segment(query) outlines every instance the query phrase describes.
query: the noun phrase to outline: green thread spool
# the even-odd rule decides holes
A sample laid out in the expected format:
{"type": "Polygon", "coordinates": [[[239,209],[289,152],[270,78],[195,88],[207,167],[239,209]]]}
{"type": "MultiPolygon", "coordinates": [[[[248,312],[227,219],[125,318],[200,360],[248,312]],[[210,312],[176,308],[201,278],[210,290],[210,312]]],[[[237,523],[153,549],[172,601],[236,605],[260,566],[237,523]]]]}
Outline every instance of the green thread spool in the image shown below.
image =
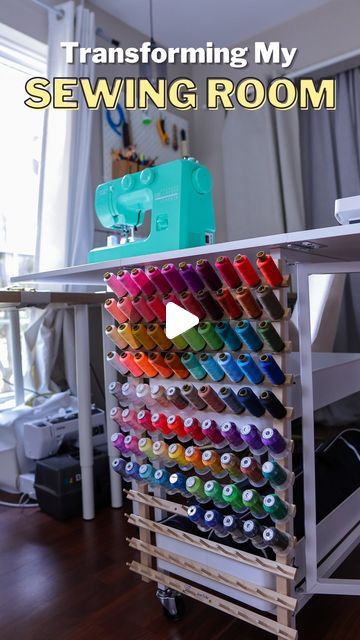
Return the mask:
{"type": "Polygon", "coordinates": [[[234,509],[232,510],[240,512],[244,511],[245,507],[242,496],[241,492],[235,484],[226,485],[223,489],[222,496],[225,502],[230,505],[234,509]]]}
{"type": "Polygon", "coordinates": [[[186,479],[186,489],[189,493],[197,498],[201,502],[207,502],[210,500],[205,493],[204,488],[204,483],[198,476],[192,476],[186,479]]]}
{"type": "Polygon", "coordinates": [[[211,480],[206,482],[204,486],[205,494],[213,501],[215,505],[221,508],[227,506],[227,503],[225,499],[223,499],[222,490],[222,485],[215,480],[211,480]]]}
{"type": "Polygon", "coordinates": [[[275,352],[281,352],[285,348],[285,344],[277,331],[269,320],[265,320],[257,323],[257,329],[263,338],[275,352]]]}
{"type": "Polygon", "coordinates": [[[264,511],[262,496],[254,489],[249,489],[243,492],[243,502],[246,507],[250,509],[251,513],[258,518],[264,518],[267,514],[265,510],[264,511]]]}
{"type": "Polygon", "coordinates": [[[207,344],[210,348],[217,351],[223,348],[224,343],[220,337],[216,332],[213,326],[210,322],[206,321],[207,322],[201,322],[198,329],[198,333],[203,337],[207,344]]]}
{"type": "Polygon", "coordinates": [[[175,337],[171,339],[171,340],[177,349],[181,351],[187,348],[188,346],[188,344],[181,334],[175,337]]]}
{"type": "Polygon", "coordinates": [[[267,514],[268,513],[275,522],[282,521],[286,519],[289,515],[289,508],[288,504],[281,499],[278,495],[274,494],[269,494],[264,498],[263,503],[263,507],[267,514]]]}
{"type": "Polygon", "coordinates": [[[206,343],[203,337],[198,333],[194,327],[189,329],[182,334],[181,334],[191,348],[196,352],[200,351],[206,347],[206,343]]]}
{"type": "Polygon", "coordinates": [[[262,473],[264,477],[268,480],[274,489],[284,489],[291,484],[292,478],[290,473],[274,460],[271,460],[264,463],[262,467],[262,473]]]}
{"type": "Polygon", "coordinates": [[[201,380],[206,377],[207,374],[205,370],[199,362],[194,354],[190,352],[181,355],[181,362],[196,380],[201,380]]]}

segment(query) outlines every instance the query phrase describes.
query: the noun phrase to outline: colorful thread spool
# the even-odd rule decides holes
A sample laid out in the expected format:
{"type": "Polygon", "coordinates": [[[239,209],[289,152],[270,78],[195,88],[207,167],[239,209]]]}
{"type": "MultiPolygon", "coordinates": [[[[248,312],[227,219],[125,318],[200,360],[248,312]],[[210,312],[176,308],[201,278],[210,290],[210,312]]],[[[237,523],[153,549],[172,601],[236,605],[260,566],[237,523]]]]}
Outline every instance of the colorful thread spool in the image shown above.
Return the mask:
{"type": "Polygon", "coordinates": [[[267,514],[263,508],[262,497],[255,489],[248,489],[243,492],[243,497],[242,495],[244,506],[248,508],[253,516],[257,518],[261,519],[267,516],[267,514]]]}
{"type": "Polygon", "coordinates": [[[167,425],[171,432],[177,435],[179,439],[183,441],[187,441],[190,439],[184,428],[184,422],[181,416],[173,414],[167,417],[167,425]]]}
{"type": "Polygon", "coordinates": [[[205,483],[204,488],[205,494],[213,501],[214,505],[220,508],[223,508],[227,506],[227,502],[223,499],[222,492],[222,485],[215,480],[210,480],[205,483]]]}
{"type": "Polygon", "coordinates": [[[189,329],[182,334],[183,337],[191,348],[196,352],[200,351],[206,347],[206,343],[203,337],[202,337],[194,327],[189,329]]]}
{"type": "Polygon", "coordinates": [[[231,381],[237,383],[243,379],[244,375],[242,371],[230,353],[226,352],[222,352],[216,356],[216,361],[231,381]]]}
{"type": "Polygon", "coordinates": [[[292,540],[290,536],[284,532],[280,531],[274,527],[269,527],[263,530],[263,539],[265,544],[270,547],[278,554],[284,554],[288,553],[292,544],[292,540]]]}
{"type": "Polygon", "coordinates": [[[221,515],[217,511],[213,510],[208,510],[205,514],[205,522],[212,528],[214,532],[218,537],[223,538],[227,536],[228,534],[223,525],[223,519],[221,515]]]}
{"type": "Polygon", "coordinates": [[[219,396],[226,404],[230,411],[238,415],[244,412],[244,407],[239,401],[237,396],[231,387],[222,386],[219,391],[219,396]]]}
{"type": "Polygon", "coordinates": [[[118,322],[121,323],[127,320],[127,316],[122,311],[117,302],[114,298],[109,298],[105,301],[104,306],[105,310],[118,322]]]}
{"type": "Polygon", "coordinates": [[[170,302],[171,302],[183,308],[183,306],[182,304],[176,295],[172,292],[169,293],[164,295],[163,297],[163,301],[165,305],[165,306],[170,302]]]}
{"type": "Polygon", "coordinates": [[[128,344],[126,340],[119,334],[117,328],[113,325],[108,325],[105,330],[105,334],[118,348],[122,350],[127,348],[128,344]]]}
{"type": "Polygon", "coordinates": [[[246,410],[254,416],[259,417],[263,416],[265,412],[264,408],[261,403],[259,399],[250,387],[242,387],[238,392],[238,396],[239,400],[246,410]]]}
{"type": "Polygon", "coordinates": [[[118,278],[120,282],[131,296],[135,296],[139,294],[140,293],[140,289],[136,282],[132,279],[130,274],[128,271],[124,270],[119,270],[117,273],[117,278],[118,278]]]}
{"type": "Polygon", "coordinates": [[[222,284],[221,280],[213,267],[208,260],[204,259],[199,259],[196,263],[196,270],[200,275],[205,282],[207,286],[210,290],[215,291],[221,288],[222,284]]]}
{"type": "Polygon", "coordinates": [[[246,345],[250,351],[257,352],[263,348],[263,343],[259,337],[255,330],[251,324],[248,320],[242,320],[236,324],[235,330],[246,345]]]}
{"type": "Polygon", "coordinates": [[[175,473],[171,474],[169,480],[170,488],[168,492],[171,495],[179,493],[185,497],[189,497],[189,494],[186,489],[186,476],[180,472],[175,473]]]}
{"type": "Polygon", "coordinates": [[[210,469],[213,476],[219,479],[226,477],[227,471],[222,468],[220,458],[217,452],[212,450],[205,450],[202,455],[202,461],[205,466],[210,469]]]}
{"type": "Polygon", "coordinates": [[[130,406],[128,405],[133,404],[135,405],[138,404],[138,400],[136,394],[136,387],[134,383],[131,383],[127,382],[122,385],[122,389],[123,401],[126,406],[130,406]]]}
{"type": "Polygon", "coordinates": [[[187,352],[181,356],[181,361],[184,366],[196,380],[201,380],[205,378],[207,374],[206,371],[202,366],[196,357],[193,352],[187,352]]]}
{"type": "Polygon", "coordinates": [[[281,499],[278,495],[274,494],[269,494],[263,498],[263,506],[265,511],[269,514],[271,518],[275,523],[279,522],[283,522],[293,515],[293,510],[291,506],[285,501],[281,499]]]}
{"type": "Polygon", "coordinates": [[[256,263],[263,276],[268,284],[273,287],[277,287],[281,286],[283,281],[283,277],[279,269],[271,256],[266,254],[264,251],[259,251],[256,255],[257,258],[256,263]]]}
{"type": "Polygon", "coordinates": [[[155,470],[151,464],[147,463],[146,464],[142,464],[139,469],[139,476],[141,480],[150,484],[154,484],[154,478],[155,470]]]}
{"type": "Polygon", "coordinates": [[[250,354],[240,354],[237,362],[242,372],[247,378],[250,383],[255,384],[261,384],[264,379],[264,375],[257,365],[253,359],[250,354]]]}
{"type": "Polygon", "coordinates": [[[167,400],[174,406],[178,409],[182,410],[186,409],[189,405],[188,401],[182,394],[178,387],[172,386],[167,389],[166,394],[167,400]]]}
{"type": "Polygon", "coordinates": [[[186,489],[188,493],[196,498],[198,502],[203,503],[207,503],[211,500],[205,493],[204,488],[204,483],[201,479],[196,476],[189,476],[186,481],[186,489]]]}
{"type": "Polygon", "coordinates": [[[162,378],[171,378],[174,374],[173,370],[167,365],[162,355],[158,353],[154,352],[149,354],[149,360],[151,364],[157,371],[162,378]]]}
{"type": "Polygon", "coordinates": [[[124,375],[128,374],[129,370],[128,366],[126,364],[120,356],[120,355],[113,351],[111,351],[107,353],[106,360],[111,366],[121,374],[124,375]]]}
{"type": "Polygon", "coordinates": [[[112,381],[108,386],[108,390],[110,394],[117,398],[118,401],[124,401],[124,397],[122,391],[122,384],[117,381],[112,381]]]}
{"type": "Polygon", "coordinates": [[[267,285],[260,285],[256,290],[256,295],[261,305],[265,309],[271,320],[280,320],[284,315],[285,311],[272,289],[267,285]]]}
{"type": "Polygon", "coordinates": [[[154,401],[154,403],[158,404],[165,408],[169,408],[170,404],[166,396],[166,389],[161,385],[156,385],[151,385],[150,390],[151,397],[154,401]]]}
{"type": "Polygon", "coordinates": [[[241,471],[239,461],[236,455],[232,453],[224,453],[221,457],[221,465],[223,469],[227,471],[231,478],[235,482],[240,482],[244,480],[244,476],[241,471]]]}
{"type": "Polygon", "coordinates": [[[126,296],[119,299],[117,306],[130,322],[135,323],[140,322],[142,316],[135,308],[129,296],[126,296]]]}
{"type": "Polygon", "coordinates": [[[282,419],[286,417],[287,413],[286,408],[271,390],[266,390],[261,393],[260,397],[260,401],[265,409],[270,413],[270,415],[276,419],[282,419]]]}
{"type": "Polygon", "coordinates": [[[137,457],[142,457],[142,453],[139,449],[138,444],[138,438],[135,436],[130,434],[125,437],[124,442],[124,448],[127,455],[133,454],[137,457]]]}
{"type": "Polygon", "coordinates": [[[211,293],[207,290],[203,289],[197,295],[198,300],[204,308],[207,313],[212,320],[216,321],[220,320],[223,316],[223,310],[217,301],[212,297],[211,293]]]}
{"type": "Polygon", "coordinates": [[[190,374],[188,370],[182,363],[176,353],[167,353],[165,357],[165,362],[172,370],[178,379],[186,379],[190,374]]]}
{"type": "Polygon", "coordinates": [[[202,410],[206,409],[207,405],[205,401],[199,396],[197,388],[192,384],[186,384],[181,388],[181,393],[195,409],[202,410]]]}
{"type": "Polygon", "coordinates": [[[262,444],[261,433],[255,425],[251,424],[245,424],[240,427],[240,432],[243,439],[247,444],[251,452],[255,455],[261,455],[267,451],[266,447],[262,444]]]}
{"type": "Polygon", "coordinates": [[[206,353],[202,353],[199,358],[200,363],[205,370],[208,375],[210,376],[213,381],[218,382],[224,378],[225,374],[211,355],[206,353]]]}
{"type": "Polygon", "coordinates": [[[251,485],[255,487],[259,487],[264,486],[267,482],[266,478],[264,478],[262,474],[261,467],[254,457],[246,456],[241,461],[241,470],[243,474],[247,477],[251,485]]]}
{"type": "Polygon", "coordinates": [[[177,349],[181,351],[188,348],[188,345],[186,341],[181,334],[171,339],[172,342],[177,349]]]}
{"type": "Polygon", "coordinates": [[[288,488],[294,481],[294,474],[285,469],[274,460],[266,461],[262,466],[262,473],[265,478],[269,481],[274,490],[284,490],[288,488]]]}
{"type": "Polygon", "coordinates": [[[233,263],[236,270],[237,270],[245,284],[251,287],[256,287],[260,282],[260,278],[257,272],[248,257],[245,255],[238,254],[235,258],[233,263]]]}
{"type": "Polygon", "coordinates": [[[205,532],[210,530],[211,526],[206,523],[205,518],[205,510],[197,505],[193,505],[188,508],[187,515],[189,520],[195,524],[199,530],[205,532]]]}
{"type": "Polygon", "coordinates": [[[186,448],[185,453],[185,458],[187,463],[194,467],[195,471],[200,475],[206,474],[208,472],[208,468],[203,464],[202,459],[202,453],[198,447],[191,446],[186,448]]]}
{"type": "Polygon", "coordinates": [[[133,298],[133,305],[142,318],[146,322],[150,322],[154,321],[156,317],[155,314],[148,304],[144,297],[140,293],[140,295],[133,298]]]}
{"type": "Polygon", "coordinates": [[[267,547],[267,542],[264,541],[263,537],[263,533],[266,528],[255,520],[249,519],[243,522],[243,532],[246,538],[251,541],[254,547],[261,549],[267,547]]]}
{"type": "Polygon", "coordinates": [[[118,298],[122,297],[127,294],[127,290],[123,284],[120,280],[115,274],[110,272],[106,272],[103,279],[106,285],[116,294],[118,298]]]}
{"type": "Polygon", "coordinates": [[[198,329],[198,333],[202,336],[206,343],[211,349],[215,350],[219,350],[223,348],[224,344],[222,340],[215,330],[212,324],[208,322],[200,322],[198,329]]]}
{"type": "Polygon", "coordinates": [[[153,452],[153,441],[148,437],[142,437],[141,439],[140,437],[138,444],[139,450],[142,455],[147,457],[150,461],[154,461],[158,459],[158,458],[153,452]]]}
{"type": "Polygon", "coordinates": [[[179,443],[174,443],[169,446],[168,453],[170,458],[178,465],[180,469],[184,471],[188,470],[192,468],[192,464],[187,461],[185,454],[185,450],[183,446],[179,443]]]}
{"type": "Polygon", "coordinates": [[[274,327],[270,320],[265,320],[257,323],[257,329],[259,333],[260,333],[263,339],[267,342],[270,347],[274,352],[278,353],[284,350],[285,344],[279,334],[274,327]]]}
{"type": "Polygon", "coordinates": [[[192,265],[185,262],[179,262],[179,271],[184,279],[189,288],[193,290],[196,293],[204,288],[204,284],[201,278],[197,272],[192,265]]]}
{"type": "Polygon", "coordinates": [[[135,410],[127,408],[126,408],[122,411],[121,415],[121,419],[124,425],[129,428],[133,428],[133,429],[138,431],[142,431],[142,429],[137,420],[137,414],[135,410]]]}
{"type": "Polygon", "coordinates": [[[157,267],[151,265],[146,268],[147,275],[148,277],[158,290],[161,294],[166,294],[170,292],[172,287],[171,286],[158,267],[157,267]]]}
{"type": "Polygon", "coordinates": [[[199,320],[203,320],[206,316],[206,312],[198,300],[194,296],[190,291],[183,291],[180,295],[181,302],[185,309],[197,316],[199,320]]]}
{"type": "Polygon", "coordinates": [[[216,424],[215,420],[207,419],[202,422],[201,429],[203,434],[214,444],[216,448],[222,448],[226,445],[226,441],[218,428],[217,424],[216,424]]]}
{"type": "Polygon", "coordinates": [[[110,418],[119,425],[119,426],[123,431],[127,431],[130,429],[128,429],[125,424],[125,429],[123,424],[122,415],[122,411],[123,410],[118,407],[113,407],[110,411],[110,418]]]}
{"type": "Polygon", "coordinates": [[[131,278],[137,285],[142,292],[147,296],[152,295],[156,290],[154,285],[143,270],[139,268],[133,268],[130,273],[131,278]]]}
{"type": "Polygon", "coordinates": [[[159,440],[153,444],[153,455],[159,460],[165,464],[165,466],[170,467],[175,466],[176,461],[169,457],[169,445],[163,441],[159,440]]]}
{"type": "Polygon", "coordinates": [[[239,304],[234,298],[228,289],[222,288],[217,291],[215,295],[218,302],[221,306],[226,316],[234,320],[241,318],[243,314],[243,310],[239,304]]]}
{"type": "Polygon", "coordinates": [[[159,347],[163,351],[167,351],[173,347],[172,343],[166,336],[164,331],[160,325],[156,323],[153,323],[148,326],[147,331],[148,334],[151,338],[159,347]]]}
{"type": "Polygon", "coordinates": [[[137,481],[141,480],[139,473],[140,466],[137,462],[133,461],[128,461],[125,467],[125,473],[127,477],[131,480],[135,480],[137,481]]]}
{"type": "Polygon", "coordinates": [[[241,451],[247,448],[247,444],[243,440],[241,436],[240,432],[235,423],[230,421],[227,421],[220,426],[221,433],[226,440],[231,446],[234,451],[241,451]]]}
{"type": "Polygon", "coordinates": [[[137,413],[137,421],[139,425],[144,429],[142,430],[146,430],[149,432],[154,432],[155,430],[151,420],[151,413],[147,409],[143,409],[137,413]]]}
{"type": "Polygon", "coordinates": [[[169,472],[165,469],[159,469],[155,471],[154,478],[154,484],[159,486],[166,490],[166,491],[171,488],[170,481],[170,476],[169,472]]]}
{"type": "Polygon", "coordinates": [[[132,375],[135,377],[141,377],[145,374],[144,373],[140,366],[136,362],[133,353],[123,351],[120,355],[120,359],[121,361],[132,375]]]}
{"type": "Polygon", "coordinates": [[[227,484],[223,489],[222,495],[225,502],[230,505],[233,510],[238,513],[243,513],[246,509],[243,500],[241,492],[235,484],[227,484]]]}
{"type": "Polygon", "coordinates": [[[263,371],[273,385],[280,385],[285,383],[286,379],[285,375],[271,354],[262,354],[259,359],[259,363],[263,371]]]}
{"type": "Polygon", "coordinates": [[[253,319],[259,318],[262,314],[262,309],[254,297],[250,289],[247,287],[242,286],[237,289],[235,294],[237,299],[247,316],[253,319]]]}
{"type": "Polygon", "coordinates": [[[227,348],[231,351],[236,351],[240,350],[242,346],[242,342],[237,334],[231,326],[229,322],[224,320],[216,323],[215,326],[215,330],[227,348]]]}
{"type": "Polygon", "coordinates": [[[123,339],[126,343],[126,349],[128,345],[129,346],[134,349],[138,349],[142,346],[141,343],[133,333],[131,325],[128,323],[121,323],[118,328],[118,333],[121,339],[123,339]]]}
{"type": "Polygon", "coordinates": [[[172,289],[179,293],[187,289],[187,284],[180,272],[176,269],[175,265],[171,263],[166,263],[162,268],[161,273],[166,279],[169,283],[172,289]]]}
{"type": "MultiPolygon", "coordinates": [[[[155,348],[156,344],[147,332],[146,328],[144,324],[135,324],[132,328],[132,339],[139,343],[139,346],[134,348],[144,347],[145,349],[150,350],[155,348]]],[[[124,327],[126,325],[120,325],[124,327]]],[[[130,329],[131,331],[131,326],[130,329]]]]}
{"type": "Polygon", "coordinates": [[[121,432],[112,434],[111,438],[111,442],[114,447],[123,455],[126,451],[124,443],[125,437],[121,432]]]}
{"type": "Polygon", "coordinates": [[[152,425],[154,430],[159,431],[166,437],[171,435],[172,437],[173,433],[169,428],[167,424],[167,417],[162,413],[154,413],[151,415],[151,419],[152,425]]]}
{"type": "Polygon", "coordinates": [[[147,303],[149,309],[150,309],[153,315],[152,320],[156,319],[160,322],[165,322],[166,318],[166,310],[165,306],[156,293],[148,297],[147,303]]]}
{"type": "Polygon", "coordinates": [[[212,410],[218,413],[222,413],[226,407],[225,403],[220,399],[218,395],[213,388],[209,385],[202,385],[199,390],[199,395],[207,404],[212,410]]]}
{"type": "Polygon", "coordinates": [[[124,477],[126,477],[125,466],[126,468],[126,461],[121,458],[117,458],[112,461],[112,468],[115,472],[124,477]]]}
{"type": "Polygon", "coordinates": [[[151,378],[152,378],[158,375],[158,370],[153,367],[146,354],[142,352],[137,352],[134,357],[134,360],[136,363],[142,370],[146,377],[151,378]]]}
{"type": "Polygon", "coordinates": [[[155,404],[155,403],[151,397],[150,388],[149,384],[145,383],[141,383],[136,386],[136,398],[137,404],[140,404],[143,408],[146,404],[147,408],[149,408],[155,404]]]}
{"type": "Polygon", "coordinates": [[[242,521],[237,517],[233,515],[226,515],[223,520],[223,526],[226,531],[230,534],[234,542],[241,544],[245,543],[247,541],[246,537],[243,532],[242,527],[242,521]]]}
{"type": "Polygon", "coordinates": [[[291,441],[283,437],[275,427],[267,427],[262,431],[261,437],[263,444],[268,450],[271,454],[274,459],[280,459],[286,456],[290,452],[292,444],[291,441]]]}
{"type": "Polygon", "coordinates": [[[203,433],[201,429],[201,425],[197,418],[189,417],[184,420],[184,429],[186,434],[190,436],[194,440],[195,444],[204,445],[202,444],[207,443],[207,438],[203,433]]]}
{"type": "Polygon", "coordinates": [[[216,269],[221,273],[221,276],[225,283],[232,289],[234,289],[241,286],[241,280],[238,273],[234,267],[230,260],[227,256],[219,256],[216,260],[215,265],[216,269]]]}

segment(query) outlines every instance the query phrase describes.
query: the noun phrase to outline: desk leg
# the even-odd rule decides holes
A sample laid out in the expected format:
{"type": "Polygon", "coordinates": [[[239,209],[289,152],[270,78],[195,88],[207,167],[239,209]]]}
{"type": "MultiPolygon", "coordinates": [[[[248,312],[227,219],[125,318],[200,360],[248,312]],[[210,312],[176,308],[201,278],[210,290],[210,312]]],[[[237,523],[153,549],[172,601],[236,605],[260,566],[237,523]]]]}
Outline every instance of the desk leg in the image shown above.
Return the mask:
{"type": "Polygon", "coordinates": [[[24,403],[24,387],[22,366],[21,341],[19,311],[17,308],[8,310],[10,327],[10,335],[11,355],[15,387],[15,397],[16,407],[24,403]]]}
{"type": "Polygon", "coordinates": [[[79,437],[80,459],[82,486],[82,495],[83,517],[86,521],[95,518],[94,490],[93,467],[93,448],[91,426],[91,400],[90,377],[89,329],[88,312],[87,305],[77,305],[75,308],[75,344],[77,393],[79,408],[79,437]]]}

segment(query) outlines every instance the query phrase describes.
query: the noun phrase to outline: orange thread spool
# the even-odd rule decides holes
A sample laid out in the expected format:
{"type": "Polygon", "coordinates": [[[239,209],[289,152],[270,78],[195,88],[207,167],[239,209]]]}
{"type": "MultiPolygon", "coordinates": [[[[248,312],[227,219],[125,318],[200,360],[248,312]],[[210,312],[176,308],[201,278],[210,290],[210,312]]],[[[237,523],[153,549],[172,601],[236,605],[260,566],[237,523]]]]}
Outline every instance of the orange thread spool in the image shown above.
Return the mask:
{"type": "Polygon", "coordinates": [[[135,362],[136,362],[143,371],[146,376],[150,378],[152,378],[158,375],[158,371],[153,367],[148,358],[146,354],[142,352],[137,352],[134,357],[135,362]]]}
{"type": "Polygon", "coordinates": [[[175,374],[172,369],[166,365],[165,361],[162,355],[154,352],[149,354],[149,360],[152,366],[158,371],[159,375],[163,378],[169,378],[175,374]]]}
{"type": "Polygon", "coordinates": [[[258,318],[262,315],[262,310],[260,306],[252,294],[251,290],[247,287],[242,286],[236,289],[236,297],[238,301],[248,316],[253,319],[258,318]]]}
{"type": "Polygon", "coordinates": [[[256,254],[257,260],[256,262],[259,269],[264,277],[266,281],[270,286],[275,287],[281,286],[283,281],[283,277],[281,273],[273,259],[271,255],[267,255],[264,251],[261,251],[256,254]]]}
{"type": "Polygon", "coordinates": [[[189,377],[190,373],[184,366],[179,358],[176,353],[167,353],[165,357],[165,362],[172,370],[179,379],[185,379],[189,377]]]}
{"type": "Polygon", "coordinates": [[[135,361],[134,356],[132,353],[128,352],[123,352],[119,355],[121,360],[125,365],[128,369],[131,374],[135,377],[141,377],[144,375],[143,371],[140,367],[135,361]]]}

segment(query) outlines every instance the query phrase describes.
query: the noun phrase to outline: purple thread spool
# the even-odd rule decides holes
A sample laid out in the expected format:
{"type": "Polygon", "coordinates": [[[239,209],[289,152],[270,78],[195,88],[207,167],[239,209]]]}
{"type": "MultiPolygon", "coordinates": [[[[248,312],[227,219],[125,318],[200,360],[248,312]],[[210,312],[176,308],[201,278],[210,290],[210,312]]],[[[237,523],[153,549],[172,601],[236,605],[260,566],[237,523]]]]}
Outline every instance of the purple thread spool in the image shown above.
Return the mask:
{"type": "Polygon", "coordinates": [[[135,456],[139,457],[143,457],[143,455],[140,451],[138,445],[138,439],[134,436],[129,434],[125,437],[124,442],[125,451],[129,456],[132,452],[135,456]]]}
{"type": "Polygon", "coordinates": [[[111,437],[111,441],[113,446],[119,451],[123,454],[126,453],[124,444],[125,436],[121,433],[114,433],[111,437]]]}
{"type": "Polygon", "coordinates": [[[212,291],[216,291],[222,287],[222,282],[215,270],[213,266],[210,264],[208,260],[204,259],[199,259],[196,263],[196,271],[200,273],[207,285],[212,291]]]}
{"type": "Polygon", "coordinates": [[[269,451],[274,458],[282,458],[286,456],[289,451],[290,446],[290,442],[283,437],[276,428],[269,427],[263,430],[261,435],[261,439],[263,444],[269,451]]]}
{"type": "Polygon", "coordinates": [[[197,273],[192,265],[182,261],[179,265],[179,269],[181,274],[189,287],[196,293],[204,288],[204,284],[198,273],[197,273]]]}
{"type": "Polygon", "coordinates": [[[166,263],[162,268],[161,272],[165,277],[169,283],[171,287],[176,291],[174,292],[180,293],[187,289],[187,285],[185,281],[182,276],[176,268],[174,264],[170,263],[166,263]]]}
{"type": "Polygon", "coordinates": [[[236,451],[241,451],[247,448],[247,443],[243,441],[242,437],[235,423],[230,421],[227,421],[222,425],[220,429],[223,436],[231,446],[232,449],[236,451]]]}
{"type": "Polygon", "coordinates": [[[240,432],[243,439],[247,444],[250,450],[256,455],[260,455],[266,452],[267,450],[262,441],[260,432],[255,425],[249,424],[245,425],[241,425],[240,432]]]}
{"type": "Polygon", "coordinates": [[[214,444],[216,448],[220,448],[226,446],[226,441],[225,439],[217,427],[215,420],[207,419],[202,422],[201,429],[204,435],[208,437],[210,441],[214,444]]]}

